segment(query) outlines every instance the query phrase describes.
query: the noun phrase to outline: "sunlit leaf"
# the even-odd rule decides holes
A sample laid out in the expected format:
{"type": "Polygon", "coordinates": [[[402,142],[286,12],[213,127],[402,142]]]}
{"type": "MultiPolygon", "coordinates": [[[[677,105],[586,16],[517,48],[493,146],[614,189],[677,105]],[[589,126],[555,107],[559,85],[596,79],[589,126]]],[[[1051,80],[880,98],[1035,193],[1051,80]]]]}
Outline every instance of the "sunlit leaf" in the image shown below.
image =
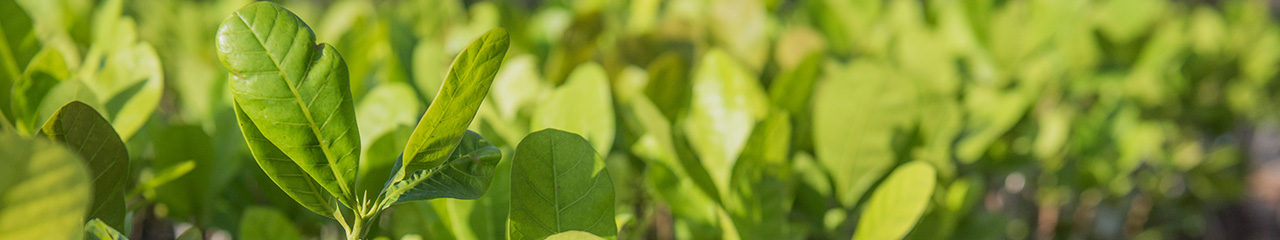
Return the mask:
{"type": "Polygon", "coordinates": [[[445,163],[457,144],[463,137],[488,91],[504,59],[510,42],[508,34],[504,29],[499,28],[491,30],[471,43],[454,61],[439,92],[415,128],[403,153],[401,163],[403,167],[393,174],[393,180],[403,179],[407,174],[427,169],[432,169],[445,163]]]}
{"type": "Polygon", "coordinates": [[[608,154],[614,142],[615,124],[613,106],[613,99],[610,92],[608,76],[602,66],[594,63],[586,63],[578,67],[568,78],[565,83],[554,90],[549,97],[538,104],[538,109],[533,116],[530,129],[537,130],[548,128],[554,128],[585,136],[595,149],[604,154],[608,154]]]}
{"type": "Polygon", "coordinates": [[[256,2],[240,9],[224,20],[218,30],[217,43],[219,58],[232,75],[230,89],[246,120],[254,124],[266,139],[277,147],[328,192],[349,206],[353,206],[355,194],[352,189],[357,171],[360,149],[359,136],[345,63],[333,45],[315,44],[315,35],[307,25],[291,12],[274,3],[256,2]]]}
{"type": "Polygon", "coordinates": [[[902,76],[885,64],[863,61],[859,61],[841,69],[829,69],[825,80],[817,84],[814,96],[813,125],[816,156],[833,178],[835,194],[842,206],[853,207],[871,185],[891,168],[896,159],[892,144],[895,134],[914,124],[915,114],[915,88],[910,81],[902,81],[902,76]]]}
{"type": "Polygon", "coordinates": [[[511,202],[508,229],[510,239],[542,239],[553,234],[571,230],[583,231],[607,238],[614,238],[617,234],[614,216],[614,186],[603,160],[585,139],[575,134],[553,129],[546,129],[529,134],[518,146],[513,160],[511,180],[511,202]]]}
{"type": "Polygon", "coordinates": [[[252,123],[237,104],[235,108],[241,131],[255,160],[261,168],[286,194],[309,210],[323,216],[331,216],[335,208],[335,197],[322,191],[322,186],[313,178],[309,175],[295,162],[275,145],[262,135],[256,125],[252,123]]]}
{"type": "Polygon", "coordinates": [[[40,139],[23,139],[12,133],[0,134],[0,165],[0,186],[0,239],[48,239],[69,240],[81,238],[83,234],[83,223],[92,200],[90,178],[87,171],[75,153],[57,144],[40,139]]]}
{"type": "Polygon", "coordinates": [[[749,134],[757,119],[763,118],[769,103],[755,76],[724,52],[713,50],[704,57],[694,78],[692,104],[688,117],[683,126],[688,135],[689,143],[697,151],[699,159],[708,170],[721,191],[727,189],[732,166],[746,143],[749,134]]]}
{"type": "Polygon", "coordinates": [[[392,183],[387,189],[386,204],[391,204],[410,201],[440,198],[473,199],[483,196],[492,181],[496,165],[502,156],[500,151],[477,133],[468,130],[458,145],[450,155],[449,160],[433,169],[419,170],[414,172],[403,179],[392,183]]]}
{"type": "Polygon", "coordinates": [[[911,162],[900,167],[887,177],[885,181],[879,185],[869,200],[858,222],[858,227],[853,239],[858,240],[885,239],[901,239],[913,228],[924,212],[930,201],[936,182],[936,171],[929,164],[922,162],[911,162]]]}
{"type": "Polygon", "coordinates": [[[85,226],[86,239],[95,240],[126,240],[129,238],[99,219],[93,219],[86,223],[85,226]]]}
{"type": "Polygon", "coordinates": [[[580,231],[568,231],[559,233],[549,236],[544,239],[551,240],[603,240],[606,238],[602,238],[591,233],[580,231]]]}
{"type": "Polygon", "coordinates": [[[10,100],[11,87],[22,79],[23,71],[41,48],[41,44],[35,36],[34,23],[25,10],[14,0],[2,0],[0,4],[0,112],[7,114],[12,114],[10,100]]]}
{"type": "Polygon", "coordinates": [[[13,84],[12,101],[12,116],[17,129],[25,133],[31,133],[43,119],[37,119],[38,111],[41,103],[54,87],[71,76],[66,62],[61,54],[53,48],[47,48],[36,55],[20,79],[13,84]]]}

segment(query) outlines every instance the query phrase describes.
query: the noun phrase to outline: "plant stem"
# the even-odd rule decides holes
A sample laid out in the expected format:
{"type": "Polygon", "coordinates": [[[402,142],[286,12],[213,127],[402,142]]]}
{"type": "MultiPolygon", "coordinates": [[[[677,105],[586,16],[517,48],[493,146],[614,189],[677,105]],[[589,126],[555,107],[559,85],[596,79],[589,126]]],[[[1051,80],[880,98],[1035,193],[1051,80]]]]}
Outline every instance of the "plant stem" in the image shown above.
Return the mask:
{"type": "Polygon", "coordinates": [[[361,218],[354,222],[351,231],[347,233],[347,240],[358,240],[362,238],[364,234],[364,225],[365,219],[361,218]]]}

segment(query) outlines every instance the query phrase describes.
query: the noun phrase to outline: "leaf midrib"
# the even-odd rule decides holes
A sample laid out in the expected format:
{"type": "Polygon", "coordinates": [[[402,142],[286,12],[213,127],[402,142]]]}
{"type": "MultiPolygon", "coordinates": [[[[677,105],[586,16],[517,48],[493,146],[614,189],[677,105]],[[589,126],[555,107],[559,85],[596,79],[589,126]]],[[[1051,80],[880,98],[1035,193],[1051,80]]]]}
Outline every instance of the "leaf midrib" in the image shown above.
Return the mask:
{"type": "MultiPolygon", "coordinates": [[[[329,149],[328,145],[323,141],[321,131],[316,126],[307,104],[304,104],[296,87],[287,74],[284,73],[284,69],[271,53],[269,48],[263,40],[250,24],[246,20],[241,12],[234,12],[238,18],[250,31],[257,43],[266,51],[265,55],[269,58],[285,82],[292,94],[293,98],[298,104],[301,110],[308,122],[308,126],[316,137],[321,143],[319,147],[325,155],[329,168],[339,182],[339,186],[344,195],[350,195],[350,191],[346,185],[346,181],[336,167],[336,159],[332,159],[333,155],[329,149]]],[[[303,73],[302,79],[305,79],[309,74],[312,66],[314,66],[315,61],[309,61],[303,73]]],[[[289,47],[288,51],[293,51],[292,46],[294,39],[289,47]]],[[[280,9],[275,9],[277,17],[280,13],[280,9]]],[[[271,25],[274,27],[278,22],[271,25]]],[[[323,47],[320,52],[323,53],[323,47]]],[[[341,100],[338,104],[342,104],[341,100]]]]}

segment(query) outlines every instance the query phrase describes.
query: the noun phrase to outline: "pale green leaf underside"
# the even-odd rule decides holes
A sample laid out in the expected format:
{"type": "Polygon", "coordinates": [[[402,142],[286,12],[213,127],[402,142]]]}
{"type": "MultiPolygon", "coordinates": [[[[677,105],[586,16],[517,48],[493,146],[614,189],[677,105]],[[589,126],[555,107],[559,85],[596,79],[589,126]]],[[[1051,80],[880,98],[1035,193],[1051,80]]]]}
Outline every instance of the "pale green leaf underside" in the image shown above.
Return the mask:
{"type": "Polygon", "coordinates": [[[111,226],[99,219],[93,219],[86,223],[84,228],[86,236],[86,239],[93,240],[127,240],[128,238],[111,226]]]}
{"type": "Polygon", "coordinates": [[[23,139],[13,134],[0,134],[0,157],[0,176],[0,239],[45,239],[68,240],[81,236],[84,220],[92,199],[88,173],[74,152],[59,145],[42,139],[23,139]]]}
{"type": "Polygon", "coordinates": [[[474,199],[481,197],[489,187],[494,175],[496,167],[502,156],[498,148],[491,144],[477,133],[471,131],[467,131],[461,142],[452,154],[446,163],[436,168],[417,171],[403,179],[394,183],[388,189],[386,204],[391,204],[419,200],[425,200],[439,198],[474,199]]]}
{"type": "Polygon", "coordinates": [[[504,29],[498,28],[489,31],[475,40],[457,56],[447,74],[444,82],[431,105],[418,123],[403,151],[403,167],[395,176],[395,180],[402,179],[406,174],[426,169],[431,169],[443,164],[463,136],[488,92],[506,54],[509,44],[509,36],[504,29]]]}
{"type": "Polygon", "coordinates": [[[512,163],[511,186],[511,197],[508,229],[509,239],[541,239],[557,233],[573,230],[583,231],[607,238],[615,237],[617,232],[614,216],[614,194],[613,183],[602,159],[585,139],[575,134],[555,129],[546,129],[529,134],[519,143],[512,163]]]}
{"type": "Polygon", "coordinates": [[[853,240],[894,239],[902,239],[912,229],[923,214],[930,201],[936,182],[936,170],[926,162],[914,161],[898,168],[881,184],[877,188],[869,200],[865,208],[866,210],[859,219],[859,224],[854,236],[853,240]]]}
{"type": "Polygon", "coordinates": [[[322,187],[296,163],[288,158],[289,157],[263,136],[256,126],[248,120],[237,103],[235,109],[242,133],[255,160],[269,178],[279,186],[286,194],[309,210],[323,216],[332,216],[334,209],[334,198],[323,191],[322,187]]]}
{"type": "Polygon", "coordinates": [[[237,239],[250,240],[298,240],[302,239],[301,235],[292,223],[289,218],[282,213],[274,209],[261,207],[250,207],[245,210],[240,221],[240,231],[237,239]]]}
{"type": "Polygon", "coordinates": [[[67,104],[52,116],[42,128],[41,135],[47,136],[52,140],[63,144],[77,153],[88,167],[93,186],[93,201],[87,219],[99,219],[114,228],[124,228],[125,210],[124,193],[129,174],[129,157],[124,143],[108,121],[91,107],[81,102],[76,101],[67,104]]]}
{"type": "Polygon", "coordinates": [[[558,233],[550,236],[545,239],[547,240],[603,240],[605,239],[595,235],[587,232],[577,231],[565,231],[567,232],[558,233]]]}
{"type": "Polygon", "coordinates": [[[270,143],[276,146],[308,175],[323,186],[328,192],[350,206],[355,195],[351,189],[354,182],[361,145],[348,80],[347,66],[332,45],[315,43],[315,36],[311,29],[295,15],[277,4],[268,2],[256,2],[238,10],[222,22],[217,34],[218,55],[232,76],[230,90],[248,121],[255,125],[270,143]]]}

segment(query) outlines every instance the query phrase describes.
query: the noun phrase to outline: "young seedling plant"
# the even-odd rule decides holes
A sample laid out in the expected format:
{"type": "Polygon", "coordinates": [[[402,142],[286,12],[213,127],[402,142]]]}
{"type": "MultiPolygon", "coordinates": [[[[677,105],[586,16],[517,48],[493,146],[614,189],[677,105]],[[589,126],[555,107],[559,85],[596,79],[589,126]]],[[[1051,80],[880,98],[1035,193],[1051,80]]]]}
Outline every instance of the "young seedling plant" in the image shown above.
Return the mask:
{"type": "Polygon", "coordinates": [[[391,205],[402,202],[440,198],[473,199],[482,196],[489,186],[501,155],[498,149],[476,133],[467,130],[488,91],[508,49],[509,37],[504,29],[494,29],[479,37],[461,52],[454,61],[439,92],[413,132],[405,148],[391,170],[391,175],[382,189],[358,189],[355,183],[361,148],[346,64],[335,48],[328,44],[317,44],[312,29],[293,13],[274,3],[256,2],[235,11],[222,22],[217,32],[216,43],[220,60],[231,74],[230,86],[239,125],[254,158],[267,175],[294,200],[309,210],[339,221],[349,239],[360,239],[366,232],[370,222],[391,205]]]}

